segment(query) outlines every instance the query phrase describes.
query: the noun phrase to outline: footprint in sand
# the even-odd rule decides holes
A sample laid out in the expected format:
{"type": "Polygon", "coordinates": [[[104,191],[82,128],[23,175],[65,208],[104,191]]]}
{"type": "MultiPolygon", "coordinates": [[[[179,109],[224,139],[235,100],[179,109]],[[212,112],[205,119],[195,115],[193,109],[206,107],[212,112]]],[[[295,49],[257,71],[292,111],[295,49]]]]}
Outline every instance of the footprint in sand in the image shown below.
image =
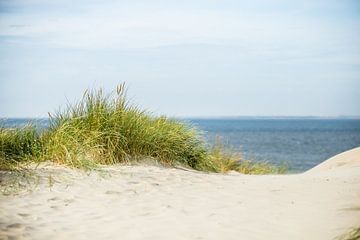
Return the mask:
{"type": "MultiPolygon", "coordinates": [[[[58,202],[63,202],[63,205],[66,206],[67,206],[75,201],[73,198],[64,199],[64,200],[58,197],[52,197],[54,198],[50,198],[46,201],[51,202],[55,202],[61,204],[58,202]]],[[[54,209],[58,209],[59,207],[60,206],[51,205],[53,206],[49,206],[54,209]]]]}
{"type": "Polygon", "coordinates": [[[48,202],[53,201],[57,201],[62,200],[58,197],[52,197],[54,198],[50,198],[47,200],[48,202]]]}
{"type": "Polygon", "coordinates": [[[11,224],[6,227],[10,228],[21,228],[23,225],[19,223],[13,223],[15,224],[11,224]]]}
{"type": "Polygon", "coordinates": [[[112,195],[121,195],[121,193],[122,192],[109,190],[105,192],[105,194],[112,195]]]}
{"type": "Polygon", "coordinates": [[[62,202],[64,202],[65,206],[67,206],[75,201],[74,199],[66,199],[62,202]]]}
{"type": "Polygon", "coordinates": [[[49,207],[55,210],[59,210],[61,208],[59,206],[53,205],[49,207]]]}
{"type": "Polygon", "coordinates": [[[128,181],[128,184],[141,184],[139,182],[133,181],[128,181]]]}
{"type": "Polygon", "coordinates": [[[15,223],[7,225],[6,230],[11,230],[9,231],[14,230],[20,230],[25,228],[25,225],[24,225],[20,223],[15,223]]]}

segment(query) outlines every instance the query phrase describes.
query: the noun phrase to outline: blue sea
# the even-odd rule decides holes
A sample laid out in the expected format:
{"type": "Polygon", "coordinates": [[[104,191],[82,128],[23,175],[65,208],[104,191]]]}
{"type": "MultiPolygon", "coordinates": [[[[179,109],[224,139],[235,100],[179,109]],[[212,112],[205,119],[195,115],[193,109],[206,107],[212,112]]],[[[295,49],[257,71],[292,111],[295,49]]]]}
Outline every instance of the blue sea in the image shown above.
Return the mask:
{"type": "MultiPolygon", "coordinates": [[[[236,150],[240,151],[245,159],[252,159],[256,161],[266,161],[273,164],[287,164],[290,170],[294,172],[299,172],[307,170],[315,166],[334,155],[353,148],[360,146],[360,119],[325,119],[303,118],[285,118],[281,119],[277,118],[273,119],[269,118],[233,118],[231,119],[181,119],[200,129],[209,143],[214,143],[215,139],[220,138],[236,150]]],[[[48,119],[1,119],[1,125],[7,127],[15,127],[22,126],[30,122],[34,122],[42,130],[48,126],[48,119]]]]}

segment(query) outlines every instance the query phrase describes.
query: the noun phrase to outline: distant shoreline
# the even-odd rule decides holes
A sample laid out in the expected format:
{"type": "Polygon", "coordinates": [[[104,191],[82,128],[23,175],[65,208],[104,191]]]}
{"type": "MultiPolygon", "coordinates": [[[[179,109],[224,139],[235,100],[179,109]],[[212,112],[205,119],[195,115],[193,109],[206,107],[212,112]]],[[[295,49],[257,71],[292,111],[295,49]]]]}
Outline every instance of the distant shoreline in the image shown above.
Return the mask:
{"type": "MultiPolygon", "coordinates": [[[[183,120],[198,120],[196,119],[203,120],[258,120],[308,120],[306,119],[313,120],[348,120],[346,119],[355,120],[360,120],[360,116],[170,116],[170,118],[178,119],[183,120]]],[[[48,117],[0,117],[0,121],[3,120],[47,120],[50,118],[48,117]]]]}
{"type": "MultiPolygon", "coordinates": [[[[334,155],[349,149],[360,146],[360,119],[350,118],[326,118],[304,117],[300,118],[292,117],[280,117],[274,118],[252,116],[254,117],[212,118],[174,118],[198,129],[201,133],[207,143],[211,145],[215,143],[215,139],[221,139],[238,152],[241,152],[244,158],[258,161],[269,162],[276,165],[287,165],[290,171],[301,172],[307,170],[334,155]]],[[[49,118],[4,118],[0,120],[0,126],[7,128],[20,128],[32,123],[37,129],[41,131],[48,128],[49,124],[49,118]]]]}
{"type": "Polygon", "coordinates": [[[214,116],[204,117],[198,116],[200,117],[193,116],[195,117],[177,117],[175,118],[182,119],[189,119],[193,120],[200,119],[206,119],[213,120],[211,119],[220,120],[308,120],[306,119],[313,120],[318,120],[316,119],[323,120],[328,120],[326,119],[333,120],[338,120],[349,119],[360,120],[360,116],[218,116],[220,117],[214,116]]]}

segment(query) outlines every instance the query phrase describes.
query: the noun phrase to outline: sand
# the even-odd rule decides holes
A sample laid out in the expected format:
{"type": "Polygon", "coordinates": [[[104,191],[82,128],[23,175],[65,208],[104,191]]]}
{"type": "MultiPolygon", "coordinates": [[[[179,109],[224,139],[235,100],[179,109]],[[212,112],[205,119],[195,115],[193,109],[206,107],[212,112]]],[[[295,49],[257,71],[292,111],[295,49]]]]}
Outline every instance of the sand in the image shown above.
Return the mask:
{"type": "Polygon", "coordinates": [[[348,231],[351,227],[360,226],[360,147],[337,156],[302,174],[254,176],[231,173],[227,175],[219,174],[208,174],[185,169],[172,169],[155,166],[111,166],[100,171],[88,173],[50,164],[40,166],[26,177],[6,172],[1,172],[0,219],[0,239],[153,239],[287,239],[330,240],[348,231]]]}

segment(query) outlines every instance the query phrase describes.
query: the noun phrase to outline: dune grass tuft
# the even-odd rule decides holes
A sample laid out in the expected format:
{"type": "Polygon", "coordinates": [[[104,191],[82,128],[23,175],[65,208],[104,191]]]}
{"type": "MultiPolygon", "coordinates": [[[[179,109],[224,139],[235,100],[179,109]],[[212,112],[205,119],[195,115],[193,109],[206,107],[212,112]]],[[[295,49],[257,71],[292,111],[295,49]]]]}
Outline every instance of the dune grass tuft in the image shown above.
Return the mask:
{"type": "Polygon", "coordinates": [[[89,161],[98,164],[110,164],[130,161],[134,158],[141,158],[150,157],[156,159],[165,165],[172,165],[176,163],[181,163],[194,168],[206,157],[206,152],[196,130],[180,122],[164,117],[156,117],[129,104],[126,100],[124,85],[119,85],[114,98],[110,95],[104,95],[102,91],[86,92],[82,100],[51,117],[49,129],[45,139],[46,158],[75,167],[87,165],[89,161]]]}
{"type": "Polygon", "coordinates": [[[218,172],[224,173],[231,170],[251,174],[277,173],[278,168],[262,163],[256,163],[249,161],[243,161],[239,155],[219,144],[209,148],[198,130],[190,125],[164,116],[155,116],[132,105],[126,100],[126,90],[123,83],[117,87],[115,94],[105,95],[102,90],[94,91],[86,91],[81,100],[74,104],[69,104],[65,109],[50,116],[50,126],[40,134],[32,127],[17,129],[1,129],[0,136],[0,160],[7,163],[20,162],[24,160],[33,160],[42,161],[49,160],[72,167],[89,168],[102,164],[126,163],[148,158],[154,159],[165,166],[184,165],[201,171],[218,172]]]}
{"type": "Polygon", "coordinates": [[[216,172],[225,173],[229,171],[235,171],[246,174],[281,174],[286,172],[288,168],[284,165],[280,166],[275,166],[270,164],[266,162],[257,162],[249,160],[245,160],[239,152],[229,146],[225,145],[218,138],[212,147],[209,148],[207,157],[208,159],[204,162],[205,166],[202,170],[216,172]]]}
{"type": "Polygon", "coordinates": [[[6,128],[0,127],[0,169],[5,169],[13,167],[17,165],[26,160],[33,160],[39,157],[41,153],[42,149],[42,142],[40,139],[40,135],[34,126],[29,125],[21,128],[6,128]]]}

